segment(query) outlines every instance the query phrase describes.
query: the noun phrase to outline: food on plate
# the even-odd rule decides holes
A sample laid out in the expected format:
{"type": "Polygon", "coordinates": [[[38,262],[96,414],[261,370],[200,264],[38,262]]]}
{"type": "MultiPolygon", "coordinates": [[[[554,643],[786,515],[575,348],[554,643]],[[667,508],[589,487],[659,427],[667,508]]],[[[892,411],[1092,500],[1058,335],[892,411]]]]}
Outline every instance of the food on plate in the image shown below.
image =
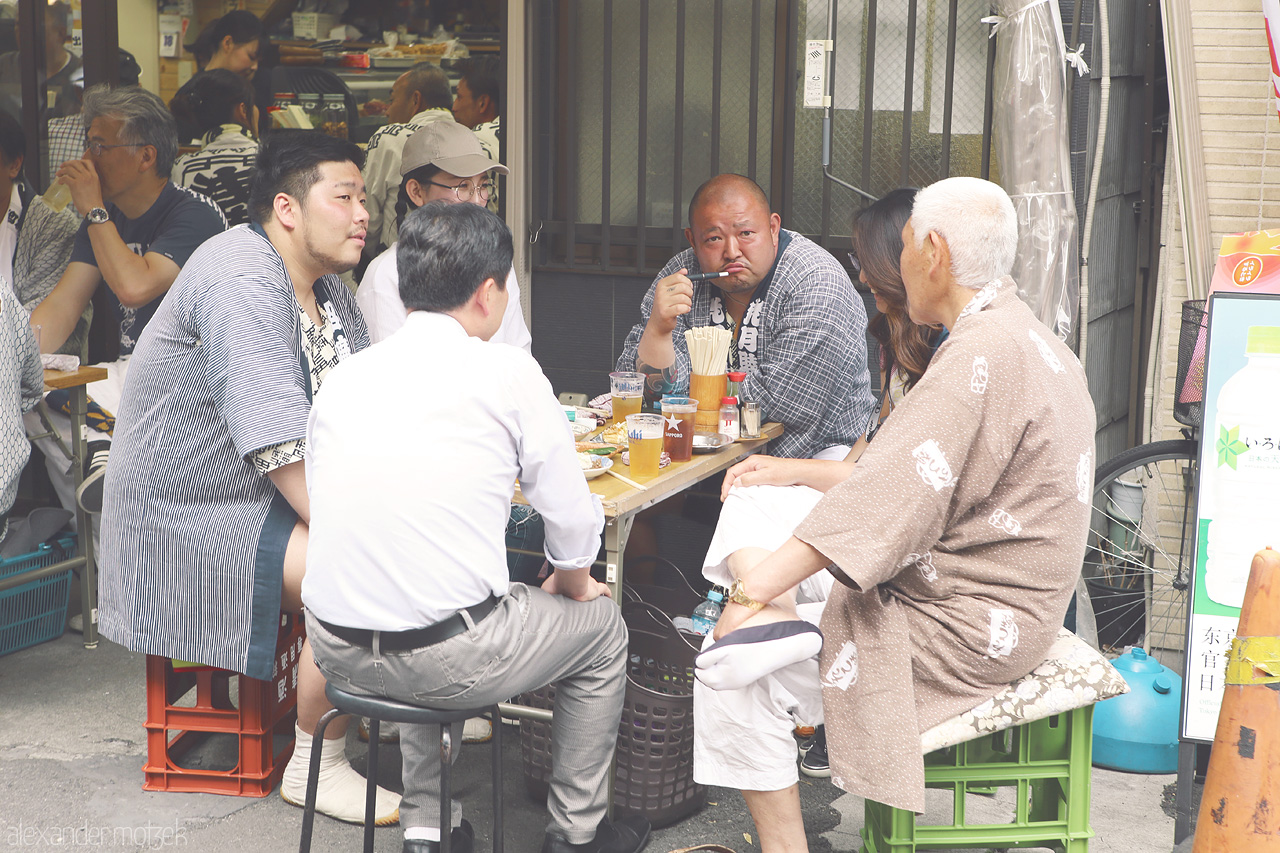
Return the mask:
{"type": "Polygon", "coordinates": [[[577,452],[577,457],[580,468],[584,471],[588,471],[602,466],[603,462],[602,457],[585,452],[577,452]]]}
{"type": "Polygon", "coordinates": [[[624,446],[628,443],[628,439],[625,424],[616,424],[608,427],[601,433],[601,437],[604,443],[613,445],[624,446]]]}
{"type": "Polygon", "coordinates": [[[601,456],[611,456],[616,453],[620,448],[615,445],[606,444],[590,441],[580,441],[575,443],[576,450],[580,453],[586,453],[601,456]]]}

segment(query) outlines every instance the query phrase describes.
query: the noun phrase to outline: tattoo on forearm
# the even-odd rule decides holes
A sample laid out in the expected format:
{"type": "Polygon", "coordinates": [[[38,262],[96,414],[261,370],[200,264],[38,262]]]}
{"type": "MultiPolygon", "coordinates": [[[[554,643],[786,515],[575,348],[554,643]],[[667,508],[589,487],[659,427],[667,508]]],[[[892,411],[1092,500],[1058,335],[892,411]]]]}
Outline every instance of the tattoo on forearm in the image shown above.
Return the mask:
{"type": "Polygon", "coordinates": [[[655,368],[637,358],[636,371],[646,374],[646,399],[653,401],[660,400],[662,396],[672,394],[676,387],[676,368],[674,364],[664,368],[655,368]]]}

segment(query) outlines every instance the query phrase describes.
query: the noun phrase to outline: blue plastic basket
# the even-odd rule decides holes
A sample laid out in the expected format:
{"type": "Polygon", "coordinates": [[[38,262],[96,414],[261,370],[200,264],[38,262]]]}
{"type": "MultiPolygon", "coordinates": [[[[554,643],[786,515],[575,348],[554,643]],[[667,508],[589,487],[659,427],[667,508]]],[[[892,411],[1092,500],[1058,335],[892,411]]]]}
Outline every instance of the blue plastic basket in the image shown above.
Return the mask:
{"type": "MultiPolygon", "coordinates": [[[[0,592],[0,656],[60,637],[64,631],[72,571],[68,570],[0,592]]],[[[0,561],[0,580],[34,569],[49,566],[70,558],[76,553],[75,535],[64,534],[53,545],[43,544],[34,552],[0,561]]]]}

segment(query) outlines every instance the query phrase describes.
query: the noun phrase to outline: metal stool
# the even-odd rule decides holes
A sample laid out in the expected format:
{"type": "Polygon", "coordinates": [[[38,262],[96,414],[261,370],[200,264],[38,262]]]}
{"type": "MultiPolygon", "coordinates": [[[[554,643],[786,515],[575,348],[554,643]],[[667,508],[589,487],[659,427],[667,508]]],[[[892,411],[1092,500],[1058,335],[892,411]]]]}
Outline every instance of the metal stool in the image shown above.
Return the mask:
{"type": "MultiPolygon", "coordinates": [[[[450,723],[461,723],[486,711],[492,713],[493,835],[493,853],[503,853],[501,750],[501,719],[497,705],[471,709],[443,710],[411,705],[385,697],[351,694],[327,683],[324,693],[334,707],[322,716],[315,732],[313,742],[320,743],[330,721],[343,713],[369,717],[369,747],[367,767],[367,787],[363,850],[368,853],[373,851],[380,721],[414,724],[440,724],[441,774],[440,792],[441,814],[441,853],[450,853],[451,815],[449,772],[453,751],[450,723]]],[[[321,748],[312,748],[299,853],[309,853],[313,827],[321,748]]]]}

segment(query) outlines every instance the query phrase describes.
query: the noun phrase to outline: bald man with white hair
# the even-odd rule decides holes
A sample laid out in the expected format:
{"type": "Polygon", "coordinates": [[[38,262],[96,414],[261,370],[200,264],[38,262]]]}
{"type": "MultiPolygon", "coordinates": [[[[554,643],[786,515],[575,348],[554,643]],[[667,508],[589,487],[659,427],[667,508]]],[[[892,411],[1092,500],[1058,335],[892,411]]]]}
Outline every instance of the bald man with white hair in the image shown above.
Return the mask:
{"type": "Polygon", "coordinates": [[[1010,271],[1017,246],[1017,219],[1011,200],[998,185],[974,178],[950,178],[919,191],[903,234],[901,270],[912,321],[950,330],[921,380],[889,416],[846,480],[831,487],[786,543],[739,578],[703,657],[713,656],[722,667],[730,654],[743,669],[779,666],[754,682],[755,711],[742,714],[740,689],[724,700],[704,685],[695,692],[695,778],[700,782],[742,789],[758,829],[763,853],[807,850],[797,786],[786,765],[794,763],[791,712],[822,699],[834,785],[901,809],[924,811],[924,772],[919,734],[982,703],[1041,662],[1062,621],[1084,555],[1090,511],[1094,410],[1079,361],[1020,301],[1010,271]],[[826,569],[837,581],[822,616],[823,647],[819,658],[786,663],[770,644],[786,644],[785,632],[749,617],[798,583],[826,569]]]}

